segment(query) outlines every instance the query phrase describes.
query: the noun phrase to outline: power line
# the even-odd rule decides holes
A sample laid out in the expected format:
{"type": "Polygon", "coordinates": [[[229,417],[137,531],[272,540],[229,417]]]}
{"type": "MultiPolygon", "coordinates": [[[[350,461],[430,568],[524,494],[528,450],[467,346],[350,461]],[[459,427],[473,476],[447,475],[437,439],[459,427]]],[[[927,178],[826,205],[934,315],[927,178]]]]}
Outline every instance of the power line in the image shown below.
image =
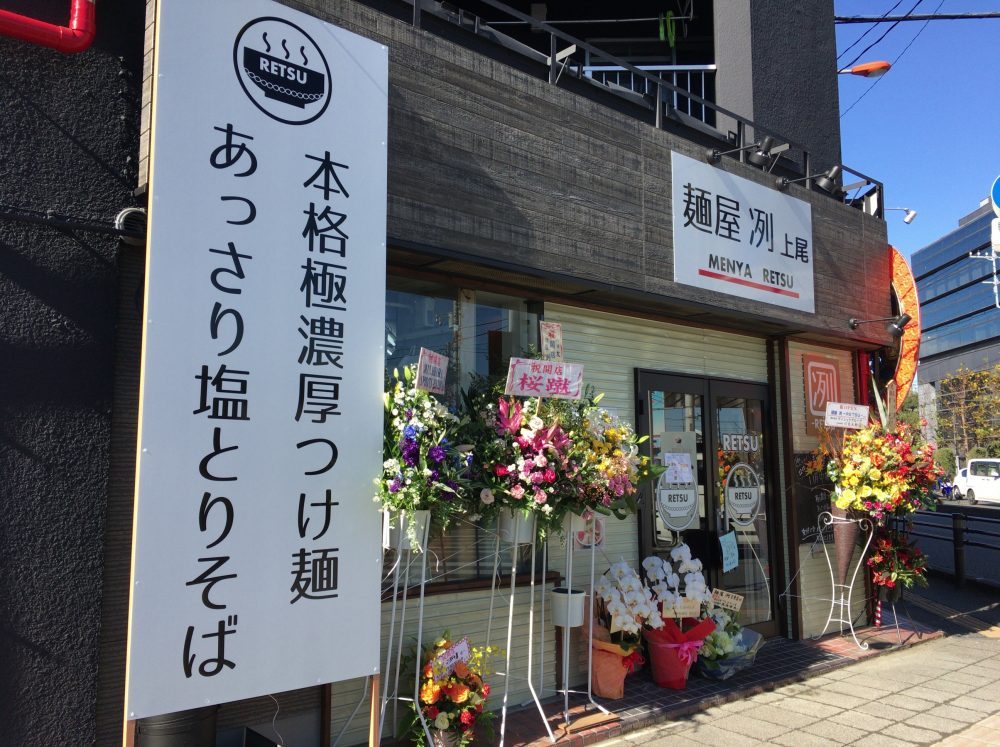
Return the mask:
{"type": "MultiPolygon", "coordinates": [[[[860,53],[850,62],[844,65],[844,68],[850,68],[863,56],[871,49],[883,40],[898,25],[900,21],[896,21],[877,39],[860,53]]],[[[918,0],[907,13],[906,16],[910,16],[916,8],[920,5],[923,0],[918,0]]]]}
{"type": "Polygon", "coordinates": [[[871,23],[875,24],[887,22],[916,21],[993,19],[1000,19],[1000,12],[983,12],[981,13],[937,14],[926,14],[897,16],[893,17],[885,16],[835,16],[835,22],[843,24],[860,23],[871,23]]]}
{"type": "MultiPolygon", "coordinates": [[[[874,24],[865,30],[863,34],[842,52],[837,57],[838,61],[850,51],[854,47],[859,43],[870,33],[878,27],[874,24]]],[[[880,17],[884,18],[901,4],[902,0],[897,0],[897,2],[880,17]]]]}
{"type": "MultiPolygon", "coordinates": [[[[894,66],[926,28],[930,21],[926,21],[923,25],[895,59],[891,62],[894,66]]],[[[841,114],[841,119],[875,87],[882,79],[878,77],[867,90],[841,114]]],[[[941,0],[935,11],[943,5],[944,0],[941,0]]]]}

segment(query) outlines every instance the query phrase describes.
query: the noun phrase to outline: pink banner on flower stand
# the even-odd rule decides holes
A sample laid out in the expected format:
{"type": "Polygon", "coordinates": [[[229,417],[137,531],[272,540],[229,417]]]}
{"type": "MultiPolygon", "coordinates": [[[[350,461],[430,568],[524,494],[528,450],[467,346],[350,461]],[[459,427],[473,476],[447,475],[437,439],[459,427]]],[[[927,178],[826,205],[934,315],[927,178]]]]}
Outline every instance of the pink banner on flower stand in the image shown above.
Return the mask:
{"type": "Polygon", "coordinates": [[[530,359],[511,358],[505,390],[505,394],[515,396],[572,399],[580,399],[583,392],[583,365],[530,359]]]}

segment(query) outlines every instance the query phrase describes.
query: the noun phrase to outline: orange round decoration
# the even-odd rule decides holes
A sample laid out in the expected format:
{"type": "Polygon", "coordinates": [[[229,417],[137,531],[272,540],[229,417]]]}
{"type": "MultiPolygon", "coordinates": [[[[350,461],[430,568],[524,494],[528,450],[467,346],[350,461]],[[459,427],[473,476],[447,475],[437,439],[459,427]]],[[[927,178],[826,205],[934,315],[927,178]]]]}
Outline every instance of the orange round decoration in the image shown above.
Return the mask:
{"type": "Polygon", "coordinates": [[[889,245],[891,276],[891,285],[898,304],[899,312],[907,314],[912,318],[905,326],[900,342],[900,351],[894,377],[897,389],[895,408],[899,410],[910,389],[915,377],[917,368],[921,333],[919,305],[915,280],[908,262],[895,247],[889,245]]]}

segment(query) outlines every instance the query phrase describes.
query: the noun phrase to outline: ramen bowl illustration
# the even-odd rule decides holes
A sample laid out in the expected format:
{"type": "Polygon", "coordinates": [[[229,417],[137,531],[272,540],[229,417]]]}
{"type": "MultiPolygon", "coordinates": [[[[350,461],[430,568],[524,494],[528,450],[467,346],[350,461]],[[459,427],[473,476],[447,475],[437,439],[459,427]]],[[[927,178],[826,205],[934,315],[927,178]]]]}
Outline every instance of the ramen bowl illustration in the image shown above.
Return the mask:
{"type": "Polygon", "coordinates": [[[243,50],[243,62],[244,72],[255,85],[262,90],[266,97],[300,108],[319,100],[325,95],[325,74],[246,46],[243,50]]]}

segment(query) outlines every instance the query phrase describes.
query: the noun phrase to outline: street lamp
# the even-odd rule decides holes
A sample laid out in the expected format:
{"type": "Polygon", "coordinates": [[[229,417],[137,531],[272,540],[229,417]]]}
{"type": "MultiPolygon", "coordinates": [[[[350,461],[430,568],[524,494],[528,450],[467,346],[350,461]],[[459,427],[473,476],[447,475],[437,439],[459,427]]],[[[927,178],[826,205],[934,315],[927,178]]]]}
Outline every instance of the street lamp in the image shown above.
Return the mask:
{"type": "Polygon", "coordinates": [[[915,210],[903,207],[888,207],[884,209],[887,211],[891,210],[900,211],[904,211],[905,213],[902,221],[906,224],[910,224],[914,219],[917,215],[917,211],[915,210]]]}
{"type": "Polygon", "coordinates": [[[848,68],[838,70],[838,74],[848,74],[855,75],[867,78],[877,78],[889,71],[891,67],[891,63],[887,61],[874,61],[864,63],[848,68]]]}

